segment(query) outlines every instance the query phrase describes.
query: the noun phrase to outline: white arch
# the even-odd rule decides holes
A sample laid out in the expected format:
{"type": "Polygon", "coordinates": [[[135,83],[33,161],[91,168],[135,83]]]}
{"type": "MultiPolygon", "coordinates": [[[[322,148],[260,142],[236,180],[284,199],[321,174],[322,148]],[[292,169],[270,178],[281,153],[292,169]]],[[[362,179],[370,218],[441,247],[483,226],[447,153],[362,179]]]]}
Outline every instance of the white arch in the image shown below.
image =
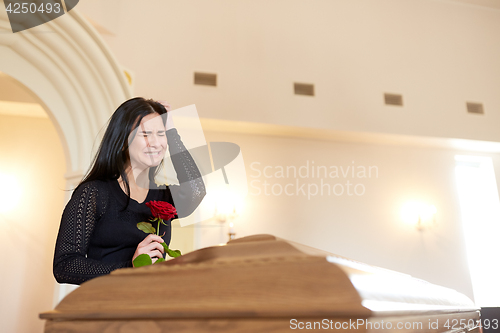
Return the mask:
{"type": "MultiPolygon", "coordinates": [[[[118,105],[131,97],[131,89],[123,71],[96,31],[74,9],[54,20],[22,32],[12,33],[6,12],[0,10],[0,70],[19,81],[35,94],[54,124],[62,142],[66,159],[66,172],[65,176],[68,189],[73,188],[78,184],[90,163],[92,152],[92,147],[101,128],[118,105]]],[[[55,288],[54,304],[58,303],[65,295],[73,290],[75,286],[63,284],[55,288]]],[[[66,192],[68,200],[70,192],[66,192]]]]}
{"type": "Polygon", "coordinates": [[[19,81],[32,91],[38,98],[56,127],[65,151],[67,171],[65,176],[69,186],[76,185],[88,167],[91,159],[92,146],[101,128],[118,105],[131,97],[132,92],[123,71],[96,31],[74,9],[54,20],[22,32],[12,33],[6,12],[0,10],[0,70],[19,81]]]}

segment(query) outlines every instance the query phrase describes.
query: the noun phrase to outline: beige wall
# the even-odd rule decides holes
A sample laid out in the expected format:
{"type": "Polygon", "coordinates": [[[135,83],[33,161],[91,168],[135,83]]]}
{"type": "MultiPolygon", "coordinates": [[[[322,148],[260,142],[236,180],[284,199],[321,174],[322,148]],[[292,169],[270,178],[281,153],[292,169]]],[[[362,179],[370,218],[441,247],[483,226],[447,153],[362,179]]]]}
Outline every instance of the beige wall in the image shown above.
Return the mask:
{"type": "MultiPolygon", "coordinates": [[[[2,265],[0,272],[0,296],[0,320],[3,332],[43,332],[43,323],[38,317],[39,313],[53,308],[55,280],[52,273],[52,265],[54,246],[64,202],[64,182],[65,162],[62,146],[55,130],[49,118],[40,118],[20,117],[0,115],[0,173],[14,175],[22,188],[21,205],[10,212],[0,214],[0,261],[2,265]]],[[[7,189],[0,187],[1,192],[7,189]]]]}
{"type": "MultiPolygon", "coordinates": [[[[342,143],[332,141],[312,140],[207,132],[207,141],[227,141],[236,143],[241,146],[249,183],[249,194],[246,199],[243,213],[234,221],[237,237],[261,233],[268,233],[370,264],[405,273],[461,292],[472,298],[471,283],[466,259],[460,212],[454,178],[455,154],[467,154],[467,152],[441,148],[374,144],[342,143]],[[403,204],[411,200],[423,201],[437,206],[436,224],[433,228],[420,232],[413,225],[405,224],[400,215],[403,204]],[[291,173],[289,178],[276,178],[275,173],[279,167],[295,166],[297,170],[302,166],[312,166],[313,160],[315,166],[324,165],[330,170],[335,166],[345,168],[356,165],[355,178],[349,170],[345,178],[339,171],[339,178],[312,177],[310,168],[309,178],[294,177],[291,173]],[[296,181],[304,185],[304,193],[311,183],[311,194],[315,184],[320,185],[322,180],[332,186],[341,183],[346,191],[341,195],[327,194],[327,190],[309,198],[302,192],[297,193],[296,181]],[[364,178],[358,172],[361,166],[372,169],[372,176],[364,178]],[[364,188],[364,195],[354,195],[354,184],[358,184],[358,194],[364,188]],[[272,166],[267,171],[269,178],[260,173],[267,166],[272,166]],[[347,192],[347,181],[351,182],[351,196],[347,192]],[[288,185],[288,194],[277,194],[288,185]],[[268,183],[268,195],[264,191],[264,180],[268,183]]],[[[201,226],[206,246],[220,242],[221,228],[201,226]]],[[[340,194],[340,186],[335,189],[340,194]]]]}

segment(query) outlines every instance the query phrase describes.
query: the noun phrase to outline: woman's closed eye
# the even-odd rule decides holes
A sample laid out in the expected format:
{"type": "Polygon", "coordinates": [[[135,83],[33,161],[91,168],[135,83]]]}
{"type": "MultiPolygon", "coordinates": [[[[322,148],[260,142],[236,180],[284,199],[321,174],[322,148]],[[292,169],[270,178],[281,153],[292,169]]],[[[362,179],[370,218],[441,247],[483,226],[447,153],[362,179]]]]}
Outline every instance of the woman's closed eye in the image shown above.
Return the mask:
{"type": "MultiPolygon", "coordinates": [[[[145,132],[143,132],[140,134],[144,137],[147,137],[152,135],[153,133],[149,131],[145,132]]],[[[165,131],[158,131],[157,134],[159,136],[165,136],[165,131]]]]}

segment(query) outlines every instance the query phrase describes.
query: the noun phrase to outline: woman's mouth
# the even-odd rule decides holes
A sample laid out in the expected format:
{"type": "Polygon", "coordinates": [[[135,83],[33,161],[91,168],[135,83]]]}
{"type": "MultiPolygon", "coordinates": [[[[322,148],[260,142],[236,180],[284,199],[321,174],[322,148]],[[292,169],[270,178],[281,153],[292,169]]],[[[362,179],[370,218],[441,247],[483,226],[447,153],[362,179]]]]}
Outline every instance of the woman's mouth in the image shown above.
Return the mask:
{"type": "Polygon", "coordinates": [[[156,151],[158,152],[146,152],[145,154],[149,156],[159,156],[161,153],[161,151],[156,151]]]}

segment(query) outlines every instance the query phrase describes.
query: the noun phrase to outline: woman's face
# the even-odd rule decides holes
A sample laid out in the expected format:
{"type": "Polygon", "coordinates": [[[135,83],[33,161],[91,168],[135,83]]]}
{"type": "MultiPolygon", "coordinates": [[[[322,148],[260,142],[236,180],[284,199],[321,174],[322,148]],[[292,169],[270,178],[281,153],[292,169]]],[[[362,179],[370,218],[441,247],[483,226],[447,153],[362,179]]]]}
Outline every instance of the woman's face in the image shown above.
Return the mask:
{"type": "Polygon", "coordinates": [[[159,114],[154,113],[144,117],[138,127],[136,132],[132,131],[129,137],[129,150],[130,162],[132,169],[138,169],[142,170],[159,165],[164,157],[167,145],[167,141],[165,133],[165,127],[163,123],[162,118],[159,114]]]}

